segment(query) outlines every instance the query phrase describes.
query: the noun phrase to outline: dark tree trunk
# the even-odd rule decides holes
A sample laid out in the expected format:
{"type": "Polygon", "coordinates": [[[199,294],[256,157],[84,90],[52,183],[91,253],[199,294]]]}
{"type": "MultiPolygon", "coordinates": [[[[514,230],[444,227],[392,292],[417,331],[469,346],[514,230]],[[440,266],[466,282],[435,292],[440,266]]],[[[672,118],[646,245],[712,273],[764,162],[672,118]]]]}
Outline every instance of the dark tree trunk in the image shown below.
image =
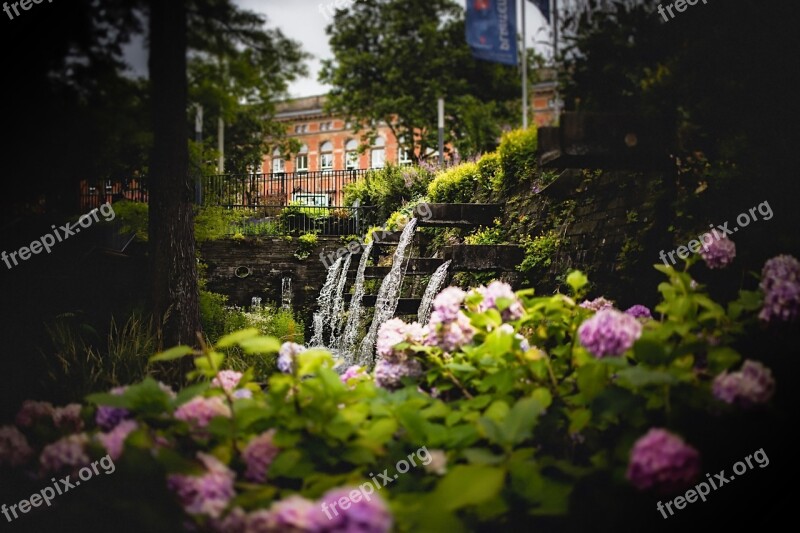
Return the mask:
{"type": "Polygon", "coordinates": [[[196,345],[196,332],[200,330],[196,263],[192,205],[193,193],[189,174],[188,133],[186,114],[188,95],[187,66],[187,18],[185,0],[151,0],[149,71],[152,87],[154,146],[151,160],[150,179],[149,235],[153,309],[162,348],[180,344],[196,345]]]}

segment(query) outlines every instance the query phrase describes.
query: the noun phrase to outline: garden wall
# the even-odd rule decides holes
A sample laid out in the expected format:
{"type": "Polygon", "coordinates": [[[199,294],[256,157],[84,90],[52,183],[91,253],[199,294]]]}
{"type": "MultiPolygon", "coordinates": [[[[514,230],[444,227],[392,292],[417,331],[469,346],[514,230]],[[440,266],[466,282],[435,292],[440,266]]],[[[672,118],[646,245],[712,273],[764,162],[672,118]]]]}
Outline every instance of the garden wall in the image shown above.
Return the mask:
{"type": "Polygon", "coordinates": [[[281,302],[282,279],[289,276],[292,280],[293,307],[300,312],[307,326],[310,322],[310,309],[314,304],[327,275],[327,267],[320,259],[319,254],[333,252],[343,246],[338,238],[320,237],[318,244],[307,259],[299,260],[293,256],[299,247],[297,239],[271,238],[247,237],[243,240],[225,239],[205,242],[200,246],[202,261],[207,264],[207,290],[229,296],[230,303],[240,306],[249,305],[253,296],[261,297],[264,301],[281,302]],[[250,274],[240,279],[236,274],[236,270],[241,267],[249,268],[250,274]]]}

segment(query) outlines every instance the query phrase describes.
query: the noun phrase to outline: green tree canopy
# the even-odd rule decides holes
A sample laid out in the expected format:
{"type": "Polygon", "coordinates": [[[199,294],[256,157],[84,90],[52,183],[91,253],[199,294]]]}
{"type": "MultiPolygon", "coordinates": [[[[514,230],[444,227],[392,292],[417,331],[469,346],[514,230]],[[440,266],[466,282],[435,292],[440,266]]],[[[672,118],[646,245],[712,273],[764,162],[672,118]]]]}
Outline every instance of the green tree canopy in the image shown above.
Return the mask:
{"type": "Polygon", "coordinates": [[[374,135],[376,123],[385,122],[399,139],[418,156],[425,157],[437,144],[437,98],[445,97],[449,131],[459,131],[458,136],[448,132],[448,140],[458,147],[464,156],[496,148],[500,124],[516,124],[520,95],[519,70],[513,67],[474,60],[466,43],[463,7],[451,0],[368,0],[354,4],[346,10],[339,10],[327,30],[335,59],[324,61],[320,80],[332,86],[328,102],[329,110],[346,116],[363,129],[365,140],[374,135]]]}

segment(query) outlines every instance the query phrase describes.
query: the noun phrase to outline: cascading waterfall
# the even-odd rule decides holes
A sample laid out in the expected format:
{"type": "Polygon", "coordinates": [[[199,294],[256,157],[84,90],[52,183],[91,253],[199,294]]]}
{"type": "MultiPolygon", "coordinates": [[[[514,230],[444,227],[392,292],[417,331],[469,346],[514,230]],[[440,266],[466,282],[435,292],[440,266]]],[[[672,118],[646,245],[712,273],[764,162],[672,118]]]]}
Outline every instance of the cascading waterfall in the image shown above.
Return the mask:
{"type": "Polygon", "coordinates": [[[418,312],[418,322],[423,325],[427,324],[430,318],[434,298],[441,290],[444,284],[451,261],[447,261],[438,268],[431,277],[419,307],[418,312]]]}
{"type": "Polygon", "coordinates": [[[334,350],[338,349],[338,338],[344,312],[344,290],[347,279],[347,274],[349,270],[353,254],[349,253],[345,258],[334,293],[332,310],[331,311],[331,333],[329,347],[334,350]]]}
{"type": "Polygon", "coordinates": [[[311,347],[319,347],[324,346],[324,327],[326,320],[330,317],[332,310],[332,297],[334,288],[338,282],[339,276],[343,262],[343,258],[339,257],[328,270],[326,280],[318,298],[318,309],[313,318],[314,332],[309,344],[311,347]]]}
{"type": "Polygon", "coordinates": [[[292,308],[292,295],[291,280],[290,276],[282,278],[281,303],[282,308],[287,310],[292,308]]]}
{"type": "Polygon", "coordinates": [[[354,284],[353,294],[348,312],[347,321],[344,328],[344,331],[340,339],[340,353],[344,355],[345,359],[344,369],[356,363],[354,350],[362,313],[362,308],[361,304],[365,291],[364,285],[365,277],[365,270],[373,247],[374,239],[367,244],[360,260],[354,284]]]}
{"type": "Polygon", "coordinates": [[[413,239],[417,219],[413,218],[408,222],[402,233],[396,250],[394,254],[390,271],[382,283],[377,296],[373,319],[369,331],[360,346],[358,364],[372,369],[374,362],[374,350],[378,328],[385,322],[393,317],[397,308],[399,295],[404,276],[404,263],[406,249],[413,239]]]}

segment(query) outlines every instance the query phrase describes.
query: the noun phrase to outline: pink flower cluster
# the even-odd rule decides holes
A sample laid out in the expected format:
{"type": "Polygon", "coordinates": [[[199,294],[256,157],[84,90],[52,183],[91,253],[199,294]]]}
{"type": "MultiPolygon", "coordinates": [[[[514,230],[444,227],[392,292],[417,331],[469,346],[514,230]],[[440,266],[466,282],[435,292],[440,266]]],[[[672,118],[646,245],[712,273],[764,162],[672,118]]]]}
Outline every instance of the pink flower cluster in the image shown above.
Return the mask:
{"type": "Polygon", "coordinates": [[[55,442],[44,447],[40,456],[40,463],[42,468],[45,473],[58,473],[67,469],[74,471],[86,465],[90,462],[89,458],[86,452],[86,446],[89,441],[87,434],[82,433],[66,436],[55,442]]]}
{"type": "Polygon", "coordinates": [[[729,404],[737,404],[744,407],[748,407],[768,402],[774,394],[775,382],[771,370],[758,361],[746,360],[740,371],[731,373],[723,372],[715,378],[712,388],[713,393],[716,398],[729,404]]]}
{"type": "Polygon", "coordinates": [[[524,313],[524,308],[510,285],[498,280],[490,282],[488,286],[482,287],[475,289],[477,293],[481,294],[483,298],[478,305],[478,311],[484,312],[490,309],[496,309],[500,311],[499,300],[506,300],[504,308],[500,313],[504,321],[512,321],[521,318],[524,313]]]}
{"type": "Polygon", "coordinates": [[[18,467],[27,463],[29,459],[33,456],[34,452],[29,445],[26,436],[13,426],[2,426],[0,429],[0,466],[18,467]]]}
{"type": "Polygon", "coordinates": [[[63,407],[55,408],[52,416],[55,427],[59,429],[71,432],[80,432],[84,426],[83,421],[80,416],[81,410],[81,404],[73,403],[63,407]]]}
{"type": "Polygon", "coordinates": [[[763,267],[760,287],[764,294],[764,301],[762,309],[759,315],[760,319],[769,322],[773,320],[788,322],[796,321],[800,315],[800,261],[790,255],[781,255],[767,261],[763,267]]]}
{"type": "Polygon", "coordinates": [[[167,480],[168,487],[177,495],[180,502],[186,512],[195,515],[205,515],[217,519],[235,495],[234,485],[235,473],[213,456],[198,451],[197,457],[204,467],[206,472],[199,476],[171,474],[167,480]]]}
{"type": "Polygon", "coordinates": [[[387,321],[380,326],[376,343],[376,349],[377,355],[381,358],[394,363],[398,363],[404,361],[411,355],[408,350],[398,350],[394,347],[402,343],[414,344],[418,345],[423,343],[427,330],[415,321],[407,325],[402,319],[394,318],[387,321]]]}
{"type": "Polygon", "coordinates": [[[174,415],[175,419],[187,422],[196,429],[202,429],[208,426],[209,422],[216,417],[231,417],[231,410],[221,397],[217,396],[209,398],[198,396],[177,408],[174,415]]]}
{"type": "Polygon", "coordinates": [[[598,358],[609,356],[619,356],[632,347],[635,341],[641,336],[642,326],[637,319],[629,315],[613,309],[603,309],[582,323],[578,330],[580,342],[593,355],[598,358]]]}
{"type": "Polygon", "coordinates": [[[221,388],[227,392],[231,392],[235,390],[242,378],[243,373],[230,370],[221,370],[211,382],[212,387],[221,388]]]}
{"type": "Polygon", "coordinates": [[[37,421],[44,418],[51,419],[54,411],[53,405],[48,402],[40,402],[28,400],[22,403],[22,405],[15,419],[17,426],[24,427],[31,427],[36,424],[37,421]]]}
{"type": "Polygon", "coordinates": [[[709,269],[721,269],[726,267],[733,261],[736,256],[736,247],[734,242],[729,239],[724,234],[720,239],[707,233],[700,237],[704,244],[699,253],[709,269]],[[706,243],[707,235],[710,242],[706,243]]]}
{"type": "Polygon", "coordinates": [[[296,366],[295,362],[296,356],[306,350],[304,346],[291,342],[284,342],[280,349],[277,364],[278,369],[283,373],[290,374],[294,373],[296,366]]]}
{"type": "Polygon", "coordinates": [[[133,420],[124,420],[118,424],[110,431],[106,433],[100,433],[96,435],[97,439],[106,450],[109,456],[115,461],[121,457],[124,447],[125,441],[130,434],[138,428],[138,424],[133,420]]]}
{"type": "Polygon", "coordinates": [[[261,483],[265,482],[267,478],[267,471],[272,462],[281,450],[273,444],[274,430],[270,430],[251,439],[243,451],[242,456],[247,466],[245,478],[252,482],[261,483]]]}
{"type": "Polygon", "coordinates": [[[637,440],[632,449],[626,476],[629,481],[639,490],[651,490],[663,494],[669,494],[682,490],[692,483],[698,476],[700,472],[700,455],[696,449],[688,445],[678,436],[663,429],[654,428],[637,440]]]}
{"type": "Polygon", "coordinates": [[[595,311],[595,312],[606,309],[614,309],[614,302],[603,297],[599,297],[595,299],[590,301],[585,299],[580,305],[580,307],[591,310],[595,311]]]}

